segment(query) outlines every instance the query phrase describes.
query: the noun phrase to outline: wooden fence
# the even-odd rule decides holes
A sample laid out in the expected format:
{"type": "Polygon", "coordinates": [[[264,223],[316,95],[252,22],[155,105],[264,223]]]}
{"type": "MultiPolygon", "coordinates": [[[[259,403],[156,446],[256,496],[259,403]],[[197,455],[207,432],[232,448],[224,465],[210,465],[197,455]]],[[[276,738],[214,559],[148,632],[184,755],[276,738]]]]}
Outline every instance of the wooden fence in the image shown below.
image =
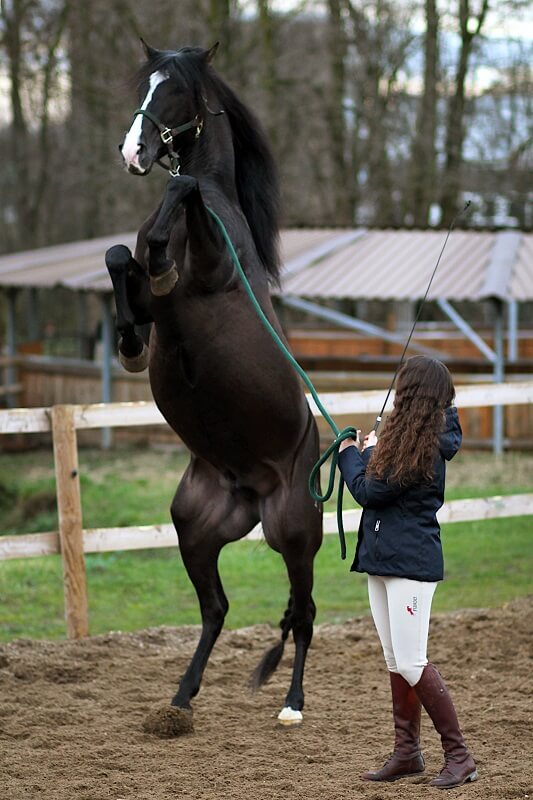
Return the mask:
{"type": "MultiPolygon", "coordinates": [[[[67,635],[71,638],[83,637],[89,634],[87,593],[84,553],[178,546],[174,526],[166,525],[83,530],[78,458],[77,431],[91,429],[167,424],[153,402],[86,405],[65,405],[46,408],[15,409],[0,411],[0,434],[51,432],[53,440],[59,531],[13,536],[0,536],[0,560],[41,556],[61,553],[63,565],[65,612],[67,635]]],[[[439,513],[440,522],[452,522],[533,514],[533,494],[459,500],[445,504],[439,513]]],[[[457,405],[462,408],[483,406],[531,404],[533,400],[533,381],[511,383],[462,386],[457,389],[457,405]]],[[[363,414],[375,411],[382,401],[382,390],[321,395],[322,402],[332,415],[363,414]]],[[[351,510],[345,513],[345,526],[347,530],[357,529],[361,511],[351,510]]],[[[335,514],[325,514],[324,533],[336,531],[335,514]]],[[[261,527],[257,526],[246,538],[261,538],[261,527]]],[[[319,413],[312,399],[308,398],[314,415],[318,417],[319,413]]]]}
{"type": "MultiPolygon", "coordinates": [[[[101,364],[95,362],[27,355],[10,361],[16,368],[16,382],[14,371],[10,390],[4,393],[9,396],[10,405],[41,408],[69,404],[82,405],[98,403],[102,396],[101,364]]],[[[357,366],[347,367],[336,364],[334,355],[328,355],[323,365],[302,353],[300,360],[319,391],[333,393],[364,390],[382,390],[384,395],[398,361],[396,357],[379,366],[377,362],[364,360],[357,366]]],[[[533,449],[533,405],[509,405],[504,411],[504,428],[505,446],[533,449]]],[[[493,411],[490,407],[472,406],[464,408],[461,413],[465,447],[490,447],[493,436],[493,411]]],[[[122,402],[152,401],[147,373],[127,373],[117,365],[112,367],[112,393],[114,401],[122,402]]],[[[168,441],[175,438],[166,427],[149,425],[118,429],[115,433],[117,440],[144,442],[168,441]]],[[[459,372],[457,363],[450,364],[456,386],[490,382],[492,376],[486,371],[493,368],[478,358],[476,364],[486,370],[482,375],[465,363],[463,372],[459,372]]],[[[519,364],[507,365],[506,370],[520,367],[521,372],[506,375],[507,382],[531,379],[531,360],[526,370],[519,364]]],[[[9,442],[11,448],[18,449],[48,440],[47,434],[37,433],[30,439],[9,442]]],[[[102,440],[98,429],[86,429],[80,436],[80,443],[97,445],[102,440]]],[[[374,396],[378,398],[373,408],[368,407],[368,416],[361,419],[361,427],[372,425],[374,416],[381,405],[382,397],[374,396]]],[[[329,429],[320,422],[320,435],[329,438],[329,429]]],[[[7,404],[0,390],[0,406],[7,404]]]]}

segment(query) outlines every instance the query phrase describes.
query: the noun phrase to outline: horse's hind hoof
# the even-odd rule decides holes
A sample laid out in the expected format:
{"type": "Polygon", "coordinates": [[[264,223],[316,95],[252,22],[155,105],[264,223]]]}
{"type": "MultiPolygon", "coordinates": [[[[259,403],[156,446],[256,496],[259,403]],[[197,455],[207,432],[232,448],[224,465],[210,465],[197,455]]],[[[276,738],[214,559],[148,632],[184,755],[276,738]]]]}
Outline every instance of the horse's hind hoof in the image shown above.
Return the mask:
{"type": "Polygon", "coordinates": [[[175,264],[173,264],[171,268],[166,272],[160,275],[154,276],[150,275],[150,285],[152,294],[156,296],[164,296],[170,293],[178,281],[179,275],[175,264]]]}
{"type": "Polygon", "coordinates": [[[166,705],[155,709],[148,715],[143,724],[143,730],[160,738],[175,738],[182,735],[192,733],[194,729],[192,710],[175,707],[175,706],[166,705]]]}
{"type": "Polygon", "coordinates": [[[125,355],[120,348],[121,342],[119,342],[118,358],[120,363],[126,371],[133,373],[137,373],[141,372],[147,368],[149,363],[149,349],[145,343],[143,343],[143,347],[141,351],[138,355],[130,357],[125,355]]]}
{"type": "Polygon", "coordinates": [[[292,726],[297,726],[302,724],[303,720],[303,716],[301,711],[293,709],[289,706],[287,706],[282,709],[277,718],[279,723],[280,724],[287,727],[292,726]]]}

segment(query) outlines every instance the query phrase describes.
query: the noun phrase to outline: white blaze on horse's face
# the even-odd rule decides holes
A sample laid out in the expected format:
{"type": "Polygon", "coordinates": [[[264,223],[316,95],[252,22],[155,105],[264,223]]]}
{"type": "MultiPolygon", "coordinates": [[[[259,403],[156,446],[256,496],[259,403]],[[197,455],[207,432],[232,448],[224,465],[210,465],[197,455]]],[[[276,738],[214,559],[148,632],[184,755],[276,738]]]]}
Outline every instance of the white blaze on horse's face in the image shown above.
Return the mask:
{"type": "MultiPolygon", "coordinates": [[[[139,174],[145,173],[146,169],[141,166],[139,162],[139,155],[141,148],[141,139],[143,116],[138,114],[135,118],[133,123],[126,135],[121,150],[122,156],[127,168],[139,174]]],[[[141,107],[145,111],[152,100],[156,88],[169,76],[159,71],[157,71],[151,74],[149,81],[149,88],[141,107]]]]}

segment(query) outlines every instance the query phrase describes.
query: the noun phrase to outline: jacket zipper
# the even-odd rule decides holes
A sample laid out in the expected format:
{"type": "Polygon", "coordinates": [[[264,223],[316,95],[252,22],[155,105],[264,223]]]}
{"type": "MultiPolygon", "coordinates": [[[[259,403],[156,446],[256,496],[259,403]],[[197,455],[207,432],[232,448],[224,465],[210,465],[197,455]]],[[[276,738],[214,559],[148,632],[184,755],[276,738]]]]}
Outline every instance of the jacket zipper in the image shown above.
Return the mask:
{"type": "Polygon", "coordinates": [[[379,532],[381,523],[381,519],[376,519],[374,530],[375,534],[375,550],[376,560],[380,560],[379,536],[379,532]]]}

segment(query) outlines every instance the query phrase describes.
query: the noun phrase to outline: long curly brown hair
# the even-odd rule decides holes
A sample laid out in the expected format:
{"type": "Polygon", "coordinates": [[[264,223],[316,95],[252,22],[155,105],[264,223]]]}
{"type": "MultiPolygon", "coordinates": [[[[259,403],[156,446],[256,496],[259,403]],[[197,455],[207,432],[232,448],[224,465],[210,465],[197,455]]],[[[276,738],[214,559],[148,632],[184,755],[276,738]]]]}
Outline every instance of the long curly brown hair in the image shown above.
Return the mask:
{"type": "Polygon", "coordinates": [[[394,408],[384,426],[383,432],[372,454],[368,468],[368,475],[404,486],[415,483],[430,482],[433,476],[435,459],[438,448],[438,437],[444,426],[444,409],[453,403],[455,391],[451,375],[446,366],[439,360],[425,356],[413,356],[405,362],[398,373],[394,408]]]}

